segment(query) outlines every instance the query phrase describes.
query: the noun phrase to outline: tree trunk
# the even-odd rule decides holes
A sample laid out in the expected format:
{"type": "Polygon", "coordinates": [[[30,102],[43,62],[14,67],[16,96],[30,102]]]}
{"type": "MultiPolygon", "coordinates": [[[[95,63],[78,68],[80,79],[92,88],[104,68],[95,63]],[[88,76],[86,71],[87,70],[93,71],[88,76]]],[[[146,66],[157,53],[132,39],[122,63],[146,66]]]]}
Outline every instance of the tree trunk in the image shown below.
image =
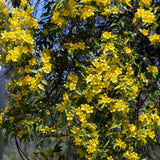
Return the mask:
{"type": "MultiPolygon", "coordinates": [[[[5,82],[4,69],[1,65],[0,68],[0,113],[3,108],[4,110],[5,104],[5,82]]],[[[0,160],[4,159],[3,158],[3,141],[1,138],[0,143],[0,160]]],[[[2,134],[2,132],[0,129],[0,134],[2,134]]]]}

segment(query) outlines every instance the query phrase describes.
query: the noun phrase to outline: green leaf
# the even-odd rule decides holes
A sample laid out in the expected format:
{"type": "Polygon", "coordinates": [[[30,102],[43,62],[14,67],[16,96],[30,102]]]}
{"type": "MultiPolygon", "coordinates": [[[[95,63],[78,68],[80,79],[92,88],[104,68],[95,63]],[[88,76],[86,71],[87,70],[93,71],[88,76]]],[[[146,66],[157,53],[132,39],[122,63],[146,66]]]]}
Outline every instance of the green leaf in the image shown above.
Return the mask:
{"type": "Polygon", "coordinates": [[[116,124],[112,124],[112,125],[109,130],[112,131],[116,132],[120,132],[121,131],[121,127],[120,126],[116,124]]]}
{"type": "Polygon", "coordinates": [[[108,145],[110,141],[109,139],[105,144],[103,148],[106,148],[108,145]]]}
{"type": "Polygon", "coordinates": [[[121,20],[120,23],[122,28],[124,29],[125,27],[125,22],[121,20]]]}
{"type": "Polygon", "coordinates": [[[32,73],[38,73],[38,70],[32,69],[32,71],[31,69],[32,73]]]}
{"type": "Polygon", "coordinates": [[[112,27],[117,26],[117,23],[113,23],[109,26],[112,27]]]}
{"type": "Polygon", "coordinates": [[[95,39],[93,39],[94,43],[98,46],[100,45],[98,41],[95,39]]]}
{"type": "Polygon", "coordinates": [[[61,1],[56,1],[58,2],[55,7],[55,11],[56,10],[61,8],[63,4],[63,0],[59,0],[61,1]]]}
{"type": "Polygon", "coordinates": [[[28,125],[27,128],[28,133],[30,133],[30,127],[28,125]]]}
{"type": "Polygon", "coordinates": [[[38,86],[41,90],[45,91],[45,89],[43,85],[42,84],[38,84],[38,86]]]}
{"type": "Polygon", "coordinates": [[[75,92],[79,95],[82,96],[82,94],[80,93],[81,92],[76,90],[75,92]]]}
{"type": "Polygon", "coordinates": [[[48,85],[48,82],[46,80],[42,80],[42,82],[44,85],[48,85]]]}

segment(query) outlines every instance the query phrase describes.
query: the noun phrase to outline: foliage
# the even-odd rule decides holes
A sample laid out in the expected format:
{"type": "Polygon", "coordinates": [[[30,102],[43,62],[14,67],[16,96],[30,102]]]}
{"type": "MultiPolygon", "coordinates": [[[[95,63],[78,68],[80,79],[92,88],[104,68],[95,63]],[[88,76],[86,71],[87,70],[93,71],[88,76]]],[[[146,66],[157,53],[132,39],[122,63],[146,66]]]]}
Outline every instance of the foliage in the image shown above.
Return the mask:
{"type": "MultiPolygon", "coordinates": [[[[7,22],[8,16],[7,16],[9,13],[7,9],[9,9],[8,5],[3,1],[1,0],[0,3],[0,34],[5,30],[9,29],[8,28],[8,23],[7,22]]],[[[0,41],[0,47],[3,47],[3,43],[4,42],[0,41]]],[[[1,65],[1,61],[0,63],[1,65]]]]}
{"type": "MultiPolygon", "coordinates": [[[[160,55],[159,57],[160,30],[158,24],[160,19],[159,15],[160,11],[158,5],[150,0],[121,0],[117,1],[107,0],[86,0],[80,1],[69,0],[49,1],[44,7],[44,11],[39,22],[33,17],[34,10],[29,1],[17,1],[13,0],[14,7],[8,18],[10,25],[10,31],[4,31],[1,35],[1,40],[5,45],[1,52],[2,60],[4,65],[12,64],[16,72],[11,82],[7,82],[6,86],[10,94],[9,102],[10,106],[5,108],[1,116],[1,128],[5,130],[4,134],[7,140],[9,135],[21,141],[30,141],[36,137],[40,137],[40,143],[37,144],[37,151],[34,155],[33,159],[53,159],[58,154],[60,159],[67,159],[66,151],[68,146],[65,139],[71,137],[81,159],[105,159],[109,160],[118,159],[125,159],[136,160],[146,158],[150,158],[144,147],[150,143],[159,143],[158,138],[160,122],[159,111],[159,98],[160,94],[159,75],[159,69],[160,55]],[[39,150],[39,146],[43,146],[47,140],[55,142],[49,150],[39,150]]],[[[22,157],[23,151],[19,151],[22,157]]]]}

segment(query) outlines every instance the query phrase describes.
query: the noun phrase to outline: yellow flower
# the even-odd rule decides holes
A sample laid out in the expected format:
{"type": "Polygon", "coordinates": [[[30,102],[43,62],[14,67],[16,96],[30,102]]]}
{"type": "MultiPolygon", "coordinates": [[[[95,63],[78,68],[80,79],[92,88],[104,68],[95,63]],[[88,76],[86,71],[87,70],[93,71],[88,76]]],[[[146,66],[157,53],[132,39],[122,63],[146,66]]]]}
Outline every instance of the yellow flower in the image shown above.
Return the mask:
{"type": "Polygon", "coordinates": [[[31,72],[31,70],[30,66],[26,65],[24,71],[24,72],[29,73],[31,72]]]}
{"type": "Polygon", "coordinates": [[[102,4],[105,6],[110,5],[112,1],[113,0],[102,0],[102,4]]]}
{"type": "Polygon", "coordinates": [[[114,14],[118,14],[119,12],[119,7],[118,9],[115,5],[112,9],[111,7],[111,13],[114,14]]]}
{"type": "Polygon", "coordinates": [[[44,132],[51,132],[49,131],[54,132],[55,132],[57,131],[53,129],[48,127],[49,126],[45,126],[44,128],[39,131],[46,133],[44,132]]]}
{"type": "Polygon", "coordinates": [[[82,140],[82,139],[77,138],[76,137],[74,141],[75,145],[80,145],[82,140]]]}
{"type": "Polygon", "coordinates": [[[25,7],[27,3],[27,0],[21,0],[21,4],[20,2],[21,7],[25,7]]]}
{"type": "Polygon", "coordinates": [[[57,106],[58,110],[58,111],[63,112],[65,109],[63,105],[59,105],[57,106]]]}
{"type": "Polygon", "coordinates": [[[86,82],[88,85],[88,82],[92,82],[92,80],[93,80],[95,76],[91,74],[89,74],[86,78],[86,82]]]}
{"type": "Polygon", "coordinates": [[[30,66],[34,66],[36,63],[36,58],[31,58],[33,59],[29,60],[29,64],[30,66]]]}
{"type": "Polygon", "coordinates": [[[147,142],[146,138],[147,138],[146,130],[139,129],[137,132],[138,140],[142,141],[145,145],[147,142]]]}
{"type": "Polygon", "coordinates": [[[15,62],[18,61],[19,56],[19,52],[16,50],[11,50],[9,51],[10,55],[10,59],[15,62]]]}
{"type": "Polygon", "coordinates": [[[22,98],[21,94],[17,94],[15,98],[13,98],[17,101],[21,100],[22,98]]]}
{"type": "Polygon", "coordinates": [[[114,104],[110,106],[109,110],[112,112],[116,112],[116,111],[120,112],[120,111],[124,114],[128,113],[129,109],[128,107],[123,100],[116,100],[118,101],[114,104]]]}
{"type": "Polygon", "coordinates": [[[107,157],[107,160],[114,160],[112,156],[108,156],[110,157],[107,157]]]}
{"type": "Polygon", "coordinates": [[[17,136],[20,138],[22,138],[23,135],[27,133],[27,131],[26,130],[22,130],[20,131],[19,131],[17,136]]]}
{"type": "Polygon", "coordinates": [[[124,157],[125,157],[130,160],[139,160],[138,154],[134,152],[130,152],[128,151],[124,153],[124,157]]]}
{"type": "Polygon", "coordinates": [[[104,53],[110,50],[113,51],[115,48],[114,43],[106,43],[105,47],[104,45],[103,53],[104,53]]]}
{"type": "Polygon", "coordinates": [[[116,142],[115,146],[119,146],[120,148],[125,149],[126,147],[125,141],[124,143],[121,139],[117,139],[115,140],[116,142]]]}
{"type": "Polygon", "coordinates": [[[45,35],[48,35],[48,30],[46,29],[44,29],[43,32],[45,35]]]}
{"type": "Polygon", "coordinates": [[[137,133],[137,129],[135,125],[134,124],[130,124],[129,127],[130,136],[133,137],[135,137],[137,133]]]}
{"type": "Polygon", "coordinates": [[[143,111],[142,115],[139,116],[139,121],[144,122],[148,119],[148,117],[146,113],[145,115],[143,111]]]}
{"type": "Polygon", "coordinates": [[[112,12],[112,10],[107,8],[108,7],[104,8],[104,11],[100,14],[105,15],[110,15],[112,12]]]}
{"type": "Polygon", "coordinates": [[[25,89],[24,91],[23,89],[22,94],[24,96],[28,95],[28,93],[25,89]]]}
{"type": "Polygon", "coordinates": [[[81,110],[86,112],[87,113],[93,113],[93,106],[91,106],[87,104],[82,104],[81,106],[81,110]]]}
{"type": "Polygon", "coordinates": [[[21,106],[17,101],[15,104],[14,102],[14,107],[19,108],[17,107],[21,107],[21,106]]]}
{"type": "Polygon", "coordinates": [[[94,150],[95,152],[98,144],[98,140],[96,139],[92,139],[90,140],[89,141],[89,146],[87,147],[87,151],[89,154],[94,152],[94,150]]]}
{"type": "Polygon", "coordinates": [[[70,112],[69,112],[65,115],[67,116],[67,120],[73,120],[74,115],[70,112]]]}
{"type": "Polygon", "coordinates": [[[93,0],[83,0],[84,3],[88,3],[92,1],[93,0]]]}
{"type": "Polygon", "coordinates": [[[153,139],[155,138],[155,132],[148,128],[146,130],[148,136],[153,139]]]}
{"type": "Polygon", "coordinates": [[[147,36],[149,31],[145,29],[143,29],[142,32],[143,35],[146,36],[147,36]]]}
{"type": "Polygon", "coordinates": [[[83,19],[86,20],[84,19],[91,17],[89,16],[94,16],[95,13],[93,12],[95,12],[92,8],[91,6],[87,5],[85,5],[85,7],[81,9],[78,10],[82,13],[80,13],[81,19],[83,19]]]}
{"type": "Polygon", "coordinates": [[[61,12],[57,10],[54,10],[53,13],[53,15],[51,19],[51,22],[57,24],[60,28],[63,24],[67,23],[66,22],[65,18],[62,17],[61,19],[61,12]]]}
{"type": "Polygon", "coordinates": [[[139,17],[141,20],[142,18],[142,22],[151,24],[155,22],[156,20],[155,15],[151,12],[149,11],[151,10],[145,10],[141,8],[138,8],[136,14],[135,12],[135,17],[133,19],[133,23],[135,23],[139,17]]]}
{"type": "Polygon", "coordinates": [[[80,42],[76,43],[72,44],[74,43],[64,43],[64,44],[66,47],[69,46],[76,50],[80,49],[83,50],[85,49],[85,43],[83,42],[80,42]]]}
{"type": "Polygon", "coordinates": [[[108,97],[106,93],[104,93],[101,99],[100,101],[99,99],[99,104],[104,103],[111,103],[113,100],[109,97],[108,97]]]}
{"type": "Polygon", "coordinates": [[[154,73],[158,73],[158,71],[157,66],[153,66],[149,65],[147,68],[148,71],[154,73]]]}
{"type": "Polygon", "coordinates": [[[72,91],[76,89],[77,81],[78,81],[78,77],[73,75],[71,72],[69,75],[68,73],[67,80],[68,80],[65,85],[65,87],[70,89],[70,91],[72,91]]]}
{"type": "Polygon", "coordinates": [[[139,2],[139,6],[142,2],[146,7],[149,7],[151,2],[153,1],[151,0],[140,0],[139,2]]]}
{"type": "Polygon", "coordinates": [[[6,113],[10,112],[9,111],[9,108],[7,107],[6,106],[3,112],[6,113]]]}
{"type": "Polygon", "coordinates": [[[127,54],[131,54],[132,52],[132,50],[128,47],[125,48],[127,54]]]}
{"type": "Polygon", "coordinates": [[[160,35],[158,35],[155,33],[154,35],[150,34],[149,37],[148,37],[152,45],[154,45],[159,42],[160,42],[160,35]]]}
{"type": "Polygon", "coordinates": [[[45,72],[43,73],[50,73],[51,71],[52,64],[50,63],[44,63],[43,68],[42,66],[42,70],[45,72]]]}
{"type": "Polygon", "coordinates": [[[111,32],[107,32],[107,31],[103,33],[101,37],[104,42],[106,39],[110,39],[112,37],[111,32]]]}

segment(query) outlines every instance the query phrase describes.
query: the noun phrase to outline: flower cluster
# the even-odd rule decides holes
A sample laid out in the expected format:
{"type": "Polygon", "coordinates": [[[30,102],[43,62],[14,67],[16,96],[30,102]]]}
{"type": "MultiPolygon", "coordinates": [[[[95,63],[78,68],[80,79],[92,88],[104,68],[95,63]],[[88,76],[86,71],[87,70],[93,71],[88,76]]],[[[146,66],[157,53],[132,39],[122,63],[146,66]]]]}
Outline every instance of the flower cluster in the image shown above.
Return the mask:
{"type": "Polygon", "coordinates": [[[155,16],[150,10],[146,10],[142,8],[137,9],[137,12],[135,14],[135,18],[134,16],[133,23],[135,23],[138,19],[142,19],[142,22],[145,23],[151,24],[155,22],[156,20],[155,16]]]}
{"type": "Polygon", "coordinates": [[[160,35],[159,35],[155,33],[154,35],[150,34],[152,35],[148,35],[150,36],[148,37],[152,45],[155,45],[160,42],[160,35]]]}
{"type": "Polygon", "coordinates": [[[72,76],[74,75],[70,73],[67,77],[67,81],[68,80],[65,85],[65,87],[70,89],[70,91],[72,91],[76,89],[77,81],[78,81],[78,77],[76,76],[72,76]]]}
{"type": "Polygon", "coordinates": [[[139,5],[143,5],[143,4],[147,7],[149,7],[152,1],[153,0],[140,0],[139,3],[139,5]]]}
{"type": "Polygon", "coordinates": [[[44,72],[45,73],[50,73],[51,71],[52,64],[51,61],[50,63],[51,59],[50,53],[53,51],[45,49],[44,49],[41,54],[41,58],[43,62],[43,65],[42,69],[44,72]]]}
{"type": "MultiPolygon", "coordinates": [[[[157,129],[160,125],[160,119],[158,105],[159,105],[158,79],[158,71],[157,62],[148,61],[154,65],[152,66],[145,63],[148,45],[159,45],[160,40],[160,36],[155,32],[157,27],[156,7],[150,5],[152,0],[140,0],[139,3],[128,0],[120,0],[116,1],[108,0],[83,0],[79,1],[71,0],[49,2],[45,7],[48,13],[42,14],[41,31],[37,33],[38,23],[32,16],[33,10],[28,0],[20,1],[20,7],[14,8],[9,19],[10,30],[2,33],[0,38],[4,45],[2,57],[4,64],[12,64],[15,70],[15,75],[11,81],[6,84],[7,89],[11,96],[8,107],[6,107],[0,115],[0,127],[6,129],[6,136],[10,133],[14,133],[21,140],[30,138],[33,133],[54,139],[67,131],[66,135],[71,137],[75,145],[80,158],[89,160],[96,159],[103,159],[112,160],[117,158],[122,159],[138,160],[145,157],[141,153],[137,153],[137,148],[155,140],[157,129]],[[150,39],[144,43],[146,48],[140,48],[139,45],[142,39],[150,39]],[[153,93],[148,93],[152,87],[152,83],[157,90],[153,93]],[[131,12],[134,17],[133,19],[126,15],[131,12]],[[124,20],[123,14],[128,18],[124,20]],[[65,119],[65,125],[62,123],[63,119],[65,119]],[[139,61],[143,64],[141,67],[139,61]],[[144,57],[142,60],[142,53],[144,57]]],[[[57,149],[55,144],[55,149],[48,149],[43,152],[38,152],[43,156],[38,159],[48,159],[53,157],[57,149]]],[[[62,137],[56,141],[59,147],[59,141],[66,139],[62,137]]],[[[157,47],[152,46],[153,50],[157,47]]]]}
{"type": "Polygon", "coordinates": [[[68,46],[74,49],[74,50],[78,50],[79,49],[84,50],[85,48],[85,43],[83,42],[80,42],[76,43],[72,44],[74,43],[64,43],[64,44],[67,48],[68,46]]]}
{"type": "Polygon", "coordinates": [[[158,73],[158,70],[156,66],[151,66],[150,64],[147,68],[148,71],[154,73],[158,73]]]}

